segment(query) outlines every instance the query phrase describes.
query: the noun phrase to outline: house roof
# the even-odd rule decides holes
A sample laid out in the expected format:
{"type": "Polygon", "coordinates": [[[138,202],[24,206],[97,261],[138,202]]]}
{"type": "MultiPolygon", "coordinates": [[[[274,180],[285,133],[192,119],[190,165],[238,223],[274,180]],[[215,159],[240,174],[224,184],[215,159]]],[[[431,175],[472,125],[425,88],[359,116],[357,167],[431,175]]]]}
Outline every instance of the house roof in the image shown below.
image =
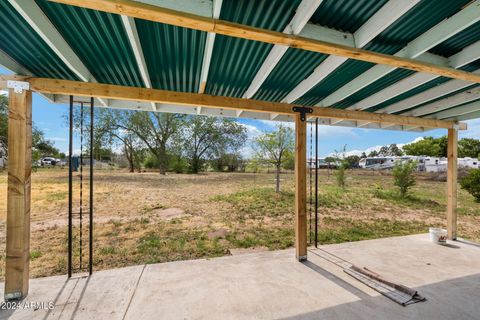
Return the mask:
{"type": "MultiPolygon", "coordinates": [[[[418,116],[438,119],[465,120],[480,117],[480,84],[315,52],[195,30],[42,0],[29,1],[10,0],[0,2],[0,64],[17,73],[49,78],[85,81],[186,92],[197,92],[220,96],[239,97],[312,106],[418,116]]],[[[376,52],[410,58],[471,72],[480,72],[480,1],[460,0],[378,0],[256,0],[184,0],[142,0],[144,2],[198,15],[345,45],[376,52]]],[[[154,109],[158,111],[260,118],[275,120],[291,120],[290,116],[229,111],[221,112],[212,108],[198,108],[170,105],[155,105],[154,109]]],[[[425,129],[400,126],[383,126],[373,123],[324,119],[323,124],[406,130],[421,130],[425,129]]],[[[152,110],[152,104],[121,101],[98,101],[105,106],[152,110]]],[[[54,102],[66,102],[66,96],[52,96],[54,102]]]]}

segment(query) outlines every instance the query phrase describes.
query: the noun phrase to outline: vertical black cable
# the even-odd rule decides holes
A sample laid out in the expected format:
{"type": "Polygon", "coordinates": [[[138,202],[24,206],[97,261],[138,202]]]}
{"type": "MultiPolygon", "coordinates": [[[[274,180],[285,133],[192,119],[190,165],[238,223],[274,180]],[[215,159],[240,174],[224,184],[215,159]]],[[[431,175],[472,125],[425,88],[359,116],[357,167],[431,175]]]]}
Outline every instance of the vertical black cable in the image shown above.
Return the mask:
{"type": "Polygon", "coordinates": [[[91,105],[90,114],[90,171],[90,182],[89,217],[89,273],[91,276],[93,269],[93,182],[94,184],[93,177],[93,150],[94,128],[94,99],[92,96],[90,104],[91,105]]]}
{"type": "Polygon", "coordinates": [[[70,96],[69,122],[69,154],[68,158],[69,164],[68,189],[69,194],[68,199],[68,277],[70,278],[72,275],[72,198],[73,194],[72,179],[72,175],[73,167],[72,163],[73,141],[73,96],[70,96]]]}
{"type": "Polygon", "coordinates": [[[309,167],[309,218],[309,244],[313,243],[312,242],[312,207],[313,205],[312,200],[313,202],[312,195],[312,173],[313,147],[312,145],[313,141],[312,137],[313,133],[313,125],[314,124],[310,123],[310,144],[309,161],[308,159],[309,167]]]}
{"type": "Polygon", "coordinates": [[[316,118],[315,125],[316,125],[315,134],[315,247],[319,246],[318,245],[318,165],[318,118],[316,118]]]}
{"type": "Polygon", "coordinates": [[[84,107],[83,102],[81,102],[80,117],[80,201],[79,206],[80,204],[79,213],[79,269],[82,270],[83,240],[83,202],[83,136],[84,114],[84,107]]]}

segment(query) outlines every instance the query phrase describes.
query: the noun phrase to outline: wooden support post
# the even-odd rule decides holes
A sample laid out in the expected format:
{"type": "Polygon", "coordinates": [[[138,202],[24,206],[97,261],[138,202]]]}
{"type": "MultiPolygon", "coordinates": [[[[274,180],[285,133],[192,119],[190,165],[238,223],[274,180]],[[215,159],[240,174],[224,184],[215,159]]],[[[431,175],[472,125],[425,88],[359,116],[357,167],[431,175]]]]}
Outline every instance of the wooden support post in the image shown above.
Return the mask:
{"type": "Polygon", "coordinates": [[[448,237],[451,241],[456,239],[457,223],[457,155],[457,149],[458,131],[455,129],[448,129],[448,150],[447,154],[448,158],[447,179],[447,225],[448,237]]]}
{"type": "Polygon", "coordinates": [[[7,212],[6,251],[5,296],[5,300],[25,298],[29,287],[29,261],[30,221],[31,177],[32,118],[31,114],[32,92],[25,89],[19,93],[10,88],[9,96],[8,139],[8,179],[7,212]]]}
{"type": "Polygon", "coordinates": [[[300,114],[297,114],[295,118],[295,175],[296,179],[295,196],[295,223],[296,245],[296,257],[299,261],[303,261],[307,259],[307,230],[306,207],[306,196],[307,192],[306,179],[306,121],[301,120],[300,114]]]}

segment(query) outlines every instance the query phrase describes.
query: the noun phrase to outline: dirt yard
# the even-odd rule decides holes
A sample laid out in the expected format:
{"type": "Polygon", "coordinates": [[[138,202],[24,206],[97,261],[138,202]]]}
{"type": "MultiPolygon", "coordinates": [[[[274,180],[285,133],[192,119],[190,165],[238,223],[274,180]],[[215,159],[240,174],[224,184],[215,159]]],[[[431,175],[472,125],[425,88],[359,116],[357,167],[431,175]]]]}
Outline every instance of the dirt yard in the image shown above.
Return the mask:
{"type": "MultiPolygon", "coordinates": [[[[230,173],[208,173],[196,175],[172,174],[162,176],[157,173],[128,173],[120,171],[96,171],[95,176],[94,235],[94,266],[96,270],[139,264],[236,254],[247,251],[280,249],[294,246],[294,217],[293,213],[294,181],[292,173],[282,175],[282,193],[274,194],[274,174],[230,173]]],[[[346,191],[338,188],[333,177],[322,171],[320,179],[319,238],[321,243],[331,243],[427,232],[429,226],[445,226],[445,183],[430,181],[421,175],[411,197],[401,200],[394,189],[391,175],[385,173],[358,171],[348,171],[346,191]]],[[[67,251],[67,200],[68,196],[67,169],[44,169],[32,174],[31,274],[35,277],[66,273],[67,251]]],[[[459,236],[480,242],[480,204],[474,202],[471,196],[460,189],[459,194],[459,236]]],[[[6,173],[0,173],[0,180],[0,242],[0,278],[4,276],[5,247],[6,173]]],[[[88,231],[85,227],[85,215],[82,247],[83,268],[87,265],[88,231]]],[[[78,268],[80,253],[78,223],[76,218],[74,263],[78,268]]],[[[75,176],[75,191],[74,212],[79,212],[79,177],[75,176]]],[[[84,184],[84,204],[88,204],[88,184],[84,184]]]]}

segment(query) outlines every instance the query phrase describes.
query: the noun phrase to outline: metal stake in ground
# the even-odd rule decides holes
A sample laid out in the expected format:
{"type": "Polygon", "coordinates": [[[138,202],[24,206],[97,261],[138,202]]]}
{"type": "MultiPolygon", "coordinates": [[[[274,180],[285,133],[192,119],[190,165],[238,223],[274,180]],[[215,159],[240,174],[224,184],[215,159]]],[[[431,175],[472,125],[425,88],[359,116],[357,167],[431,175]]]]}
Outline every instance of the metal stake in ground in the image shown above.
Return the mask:
{"type": "Polygon", "coordinates": [[[318,245],[318,118],[316,118],[315,123],[316,128],[315,131],[315,247],[319,246],[318,245]]]}
{"type": "Polygon", "coordinates": [[[93,269],[93,181],[93,149],[94,127],[94,99],[95,98],[91,97],[90,106],[91,106],[90,113],[90,170],[90,183],[89,214],[89,273],[91,276],[93,269]]]}
{"type": "Polygon", "coordinates": [[[73,167],[72,163],[73,141],[73,96],[70,96],[69,121],[69,154],[68,158],[69,162],[68,190],[69,194],[68,199],[68,277],[70,278],[72,275],[72,198],[73,194],[72,179],[72,175],[73,167]]]}

